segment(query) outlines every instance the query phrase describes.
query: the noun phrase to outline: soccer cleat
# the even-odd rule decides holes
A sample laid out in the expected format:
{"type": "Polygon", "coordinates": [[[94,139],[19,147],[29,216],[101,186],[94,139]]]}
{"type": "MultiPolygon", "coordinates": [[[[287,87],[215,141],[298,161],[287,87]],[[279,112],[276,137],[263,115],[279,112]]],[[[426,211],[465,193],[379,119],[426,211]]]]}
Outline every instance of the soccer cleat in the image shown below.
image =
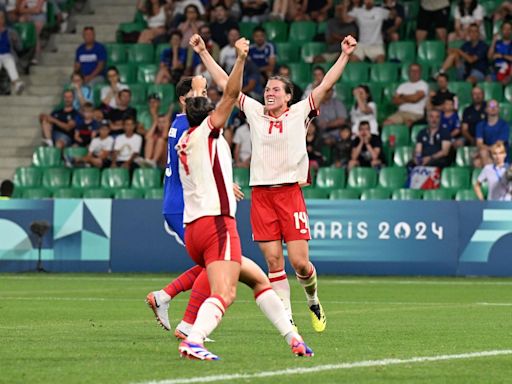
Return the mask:
{"type": "Polygon", "coordinates": [[[156,317],[158,323],[167,331],[171,331],[171,326],[169,321],[168,312],[169,304],[157,299],[158,293],[157,291],[148,293],[146,298],[146,302],[153,311],[156,317]]]}
{"type": "MultiPolygon", "coordinates": [[[[174,332],[174,336],[175,336],[177,340],[186,340],[190,331],[190,329],[185,330],[184,328],[180,328],[182,327],[181,322],[176,328],[174,332]]],[[[216,341],[207,337],[206,337],[204,341],[205,342],[214,342],[216,341]]]]}
{"type": "Polygon", "coordinates": [[[192,343],[184,339],[179,345],[179,351],[181,356],[189,359],[198,360],[221,360],[218,356],[213,354],[206,349],[203,345],[199,344],[192,343]]]}
{"type": "Polygon", "coordinates": [[[314,356],[314,352],[307,346],[303,340],[300,340],[296,338],[293,338],[291,344],[292,353],[293,353],[297,356],[303,356],[310,357],[314,356]]]}
{"type": "Polygon", "coordinates": [[[313,329],[317,332],[322,332],[325,330],[326,326],[326,317],[323,308],[320,303],[312,305],[309,308],[310,312],[313,329]]]}

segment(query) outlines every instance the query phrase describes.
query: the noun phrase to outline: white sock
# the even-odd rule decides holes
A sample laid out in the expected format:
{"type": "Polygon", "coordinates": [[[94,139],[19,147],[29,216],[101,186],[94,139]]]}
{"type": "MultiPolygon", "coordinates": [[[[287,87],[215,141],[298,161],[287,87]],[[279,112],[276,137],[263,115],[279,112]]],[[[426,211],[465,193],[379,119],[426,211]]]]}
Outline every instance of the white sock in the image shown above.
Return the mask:
{"type": "Polygon", "coordinates": [[[187,338],[187,340],[193,343],[203,344],[206,337],[210,335],[220,322],[225,311],[225,307],[223,303],[219,298],[214,296],[206,299],[201,306],[198,312],[196,320],[187,338]]]}
{"type": "Polygon", "coordinates": [[[317,277],[316,270],[311,262],[310,264],[311,268],[311,273],[307,276],[301,276],[297,274],[297,278],[304,290],[307,298],[308,306],[319,304],[317,293],[317,277]]]}
{"type": "Polygon", "coordinates": [[[157,291],[158,297],[159,300],[164,303],[169,303],[171,300],[171,296],[166,292],[162,289],[162,290],[157,291]]]}
{"type": "Polygon", "coordinates": [[[286,313],[288,314],[289,320],[293,320],[290,297],[290,288],[286,273],[284,269],[279,271],[269,272],[268,276],[272,287],[272,288],[281,300],[284,306],[286,313]]]}
{"type": "Polygon", "coordinates": [[[191,333],[190,332],[192,328],[193,325],[182,320],[181,320],[179,324],[176,327],[176,329],[182,332],[187,335],[191,333]]]}
{"type": "Polygon", "coordinates": [[[295,332],[293,327],[285,310],[283,303],[278,296],[271,288],[259,294],[256,299],[256,302],[260,309],[279,332],[286,340],[289,345],[294,337],[300,339],[300,336],[295,332]]]}

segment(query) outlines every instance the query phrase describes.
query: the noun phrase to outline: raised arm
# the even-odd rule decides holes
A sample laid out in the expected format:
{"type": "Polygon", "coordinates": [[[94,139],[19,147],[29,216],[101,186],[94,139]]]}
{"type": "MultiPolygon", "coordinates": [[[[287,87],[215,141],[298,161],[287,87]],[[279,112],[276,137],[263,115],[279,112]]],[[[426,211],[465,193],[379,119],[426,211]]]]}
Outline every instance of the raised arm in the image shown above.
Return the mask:
{"type": "Polygon", "coordinates": [[[191,38],[189,43],[192,47],[195,52],[198,53],[203,63],[215,82],[220,88],[223,92],[227,85],[228,80],[228,76],[222,68],[213,58],[206,48],[205,44],[203,40],[198,34],[194,34],[191,38]]]}
{"type": "Polygon", "coordinates": [[[324,77],[322,81],[312,92],[313,101],[316,106],[320,105],[328,91],[334,86],[341,76],[347,63],[348,63],[350,56],[355,50],[358,42],[350,35],[345,37],[341,44],[341,54],[333,66],[329,70],[324,77]]]}

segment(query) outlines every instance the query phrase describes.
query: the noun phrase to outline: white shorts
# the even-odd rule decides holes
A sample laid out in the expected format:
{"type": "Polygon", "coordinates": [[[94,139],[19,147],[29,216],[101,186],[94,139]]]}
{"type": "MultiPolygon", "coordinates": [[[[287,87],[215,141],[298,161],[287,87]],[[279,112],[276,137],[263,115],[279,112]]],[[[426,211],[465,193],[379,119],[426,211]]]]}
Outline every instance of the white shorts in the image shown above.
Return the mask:
{"type": "Polygon", "coordinates": [[[358,44],[356,49],[353,54],[358,57],[361,61],[368,57],[371,61],[375,61],[378,56],[385,56],[384,46],[382,45],[372,45],[358,44]]]}

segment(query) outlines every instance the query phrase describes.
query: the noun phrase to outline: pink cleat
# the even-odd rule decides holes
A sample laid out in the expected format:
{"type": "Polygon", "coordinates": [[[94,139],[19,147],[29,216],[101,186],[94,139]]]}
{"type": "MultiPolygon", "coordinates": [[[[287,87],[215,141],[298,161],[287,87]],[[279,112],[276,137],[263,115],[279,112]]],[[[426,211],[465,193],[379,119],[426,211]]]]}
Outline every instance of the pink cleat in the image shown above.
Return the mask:
{"type": "Polygon", "coordinates": [[[184,339],[179,345],[179,350],[181,357],[183,357],[194,360],[220,360],[219,357],[209,352],[203,345],[199,344],[192,343],[184,339]]]}
{"type": "Polygon", "coordinates": [[[291,344],[292,353],[293,353],[297,356],[305,356],[309,357],[314,356],[314,352],[307,346],[303,340],[295,338],[293,338],[291,344]]]}

